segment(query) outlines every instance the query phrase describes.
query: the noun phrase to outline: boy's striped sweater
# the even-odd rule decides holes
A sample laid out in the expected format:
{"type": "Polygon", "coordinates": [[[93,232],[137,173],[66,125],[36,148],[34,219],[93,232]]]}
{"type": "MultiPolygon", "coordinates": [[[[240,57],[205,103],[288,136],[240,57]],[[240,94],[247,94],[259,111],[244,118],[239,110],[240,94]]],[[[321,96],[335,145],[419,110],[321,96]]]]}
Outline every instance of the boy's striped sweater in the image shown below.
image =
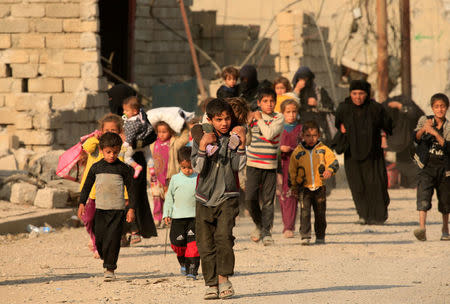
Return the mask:
{"type": "Polygon", "coordinates": [[[263,118],[259,120],[253,120],[250,125],[252,136],[252,140],[250,145],[247,149],[247,166],[263,169],[277,169],[277,157],[280,144],[281,136],[284,126],[284,116],[279,113],[274,113],[270,115],[261,112],[263,118]]]}

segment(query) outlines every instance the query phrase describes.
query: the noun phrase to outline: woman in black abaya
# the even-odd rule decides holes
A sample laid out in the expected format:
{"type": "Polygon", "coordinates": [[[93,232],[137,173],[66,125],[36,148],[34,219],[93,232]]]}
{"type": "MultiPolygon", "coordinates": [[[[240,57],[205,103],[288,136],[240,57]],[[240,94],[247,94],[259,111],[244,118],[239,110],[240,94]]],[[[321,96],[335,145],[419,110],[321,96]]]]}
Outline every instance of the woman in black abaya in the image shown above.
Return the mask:
{"type": "Polygon", "coordinates": [[[384,157],[381,142],[382,131],[390,135],[392,131],[392,121],[385,111],[383,106],[370,98],[370,84],[363,80],[355,80],[350,83],[350,95],[338,107],[336,114],[336,128],[343,133],[347,143],[344,153],[345,159],[345,170],[348,182],[359,218],[358,224],[382,224],[388,219],[388,207],[390,200],[387,190],[387,176],[384,157]]]}

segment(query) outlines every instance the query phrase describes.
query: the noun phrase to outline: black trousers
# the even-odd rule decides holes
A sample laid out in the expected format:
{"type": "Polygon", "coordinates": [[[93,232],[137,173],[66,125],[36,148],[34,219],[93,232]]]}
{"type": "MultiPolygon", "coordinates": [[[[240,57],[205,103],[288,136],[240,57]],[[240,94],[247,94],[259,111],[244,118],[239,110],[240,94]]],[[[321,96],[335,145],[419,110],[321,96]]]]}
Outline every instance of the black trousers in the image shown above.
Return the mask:
{"type": "Polygon", "coordinates": [[[314,228],[317,239],[325,239],[325,231],[327,226],[326,217],[326,191],[325,187],[321,187],[314,191],[309,190],[308,188],[304,188],[303,193],[303,198],[301,202],[300,217],[300,233],[302,239],[311,238],[311,206],[314,211],[315,222],[314,220],[314,228]]]}
{"type": "Polygon", "coordinates": [[[195,225],[195,218],[183,218],[179,219],[172,219],[171,227],[170,232],[170,238],[171,246],[173,250],[177,255],[178,260],[181,266],[186,268],[187,274],[197,275],[200,261],[200,259],[196,242],[195,225]]]}
{"type": "Polygon", "coordinates": [[[96,246],[101,259],[103,260],[103,267],[109,270],[114,270],[117,268],[117,264],[120,248],[120,244],[123,227],[125,220],[125,210],[108,210],[96,209],[94,219],[94,232],[96,240],[96,246]]]}
{"type": "Polygon", "coordinates": [[[419,180],[417,190],[417,211],[427,211],[431,209],[431,203],[433,194],[435,189],[436,189],[438,201],[438,211],[444,214],[450,213],[450,176],[446,176],[446,171],[444,166],[440,167],[429,166],[427,165],[420,171],[419,176],[419,180]]]}
{"type": "Polygon", "coordinates": [[[266,236],[270,236],[274,218],[274,201],[276,185],[276,169],[261,169],[247,166],[246,198],[248,209],[253,221],[260,230],[262,237],[266,236]]]}
{"type": "Polygon", "coordinates": [[[235,237],[233,235],[233,229],[235,225],[235,219],[239,212],[238,197],[227,200],[215,207],[208,207],[198,203],[196,207],[196,224],[197,244],[201,262],[205,285],[210,286],[218,285],[218,275],[226,276],[230,276],[234,274],[235,257],[233,249],[235,237]]]}

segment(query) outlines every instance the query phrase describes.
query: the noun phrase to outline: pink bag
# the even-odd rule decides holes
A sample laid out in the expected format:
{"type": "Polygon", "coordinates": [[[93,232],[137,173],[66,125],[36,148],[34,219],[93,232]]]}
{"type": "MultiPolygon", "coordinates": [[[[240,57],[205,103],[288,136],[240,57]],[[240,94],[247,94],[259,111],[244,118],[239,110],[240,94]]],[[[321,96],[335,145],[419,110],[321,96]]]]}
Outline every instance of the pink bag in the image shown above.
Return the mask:
{"type": "Polygon", "coordinates": [[[74,181],[78,181],[79,171],[79,165],[78,163],[83,150],[82,145],[87,139],[96,135],[100,133],[100,131],[96,130],[91,133],[80,138],[80,142],[75,145],[67,150],[61,155],[60,155],[56,172],[56,175],[60,177],[74,181]],[[77,170],[75,177],[70,175],[71,170],[73,169],[76,164],[77,170]]]}

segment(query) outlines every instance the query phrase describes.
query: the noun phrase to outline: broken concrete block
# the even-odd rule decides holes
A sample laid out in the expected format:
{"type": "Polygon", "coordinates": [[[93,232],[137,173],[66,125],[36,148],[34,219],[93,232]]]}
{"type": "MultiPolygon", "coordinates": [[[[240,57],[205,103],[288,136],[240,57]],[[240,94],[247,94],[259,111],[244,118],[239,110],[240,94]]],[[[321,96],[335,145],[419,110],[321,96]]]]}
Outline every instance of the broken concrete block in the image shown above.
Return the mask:
{"type": "Polygon", "coordinates": [[[59,159],[59,157],[65,150],[54,150],[54,151],[38,153],[31,158],[29,162],[29,168],[30,172],[37,176],[41,179],[47,182],[51,180],[58,178],[55,173],[59,159]]]}
{"type": "Polygon", "coordinates": [[[30,159],[35,153],[33,151],[23,148],[19,148],[21,149],[13,150],[13,153],[15,157],[17,165],[19,170],[27,170],[28,168],[28,163],[30,159]]]}
{"type": "Polygon", "coordinates": [[[16,183],[12,185],[10,199],[11,203],[22,204],[33,204],[38,190],[37,186],[31,184],[25,183],[19,182],[21,183],[16,183]]]}
{"type": "Polygon", "coordinates": [[[11,154],[0,158],[0,170],[17,170],[17,166],[16,161],[14,155],[11,154]]]}
{"type": "Polygon", "coordinates": [[[10,201],[11,191],[11,183],[7,183],[0,187],[0,200],[10,201]]]}
{"type": "Polygon", "coordinates": [[[37,193],[34,202],[34,206],[42,208],[48,208],[46,209],[55,208],[61,208],[66,207],[69,196],[67,191],[61,190],[54,188],[45,188],[37,191],[37,193]]]}

